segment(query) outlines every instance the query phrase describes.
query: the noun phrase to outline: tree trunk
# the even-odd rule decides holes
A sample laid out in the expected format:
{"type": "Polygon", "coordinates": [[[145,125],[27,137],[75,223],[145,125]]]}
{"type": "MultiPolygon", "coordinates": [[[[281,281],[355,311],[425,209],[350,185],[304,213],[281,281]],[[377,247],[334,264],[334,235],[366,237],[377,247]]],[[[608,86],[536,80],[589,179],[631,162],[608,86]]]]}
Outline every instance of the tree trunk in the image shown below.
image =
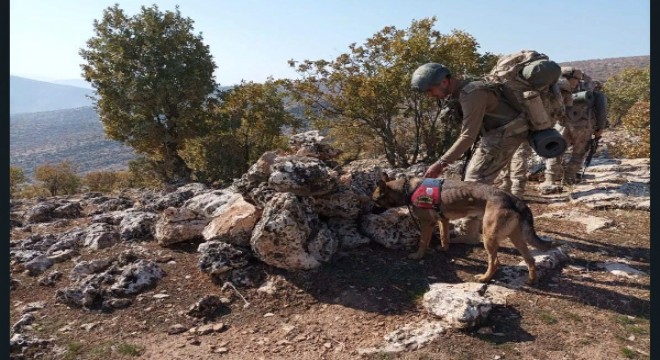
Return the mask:
{"type": "Polygon", "coordinates": [[[164,181],[170,183],[185,183],[190,181],[192,172],[183,159],[178,155],[177,146],[176,144],[167,144],[164,159],[164,170],[165,176],[164,181]]]}

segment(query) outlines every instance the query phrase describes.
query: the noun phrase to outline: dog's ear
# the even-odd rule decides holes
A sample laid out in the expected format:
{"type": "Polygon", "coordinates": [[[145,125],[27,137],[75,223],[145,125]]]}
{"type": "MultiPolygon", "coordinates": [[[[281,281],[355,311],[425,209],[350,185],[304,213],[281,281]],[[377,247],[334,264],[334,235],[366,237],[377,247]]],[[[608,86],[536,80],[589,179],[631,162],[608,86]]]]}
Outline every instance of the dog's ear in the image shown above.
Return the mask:
{"type": "Polygon", "coordinates": [[[380,167],[376,167],[375,170],[375,177],[377,180],[377,187],[379,188],[383,188],[387,185],[385,183],[390,180],[388,176],[385,172],[384,173],[380,167]]]}
{"type": "Polygon", "coordinates": [[[382,189],[386,189],[387,186],[386,183],[391,180],[385,172],[382,172],[379,179],[377,184],[378,188],[382,189]]]}
{"type": "Polygon", "coordinates": [[[385,183],[390,181],[391,180],[387,174],[388,173],[382,172],[381,173],[380,181],[385,182],[385,183]]]}

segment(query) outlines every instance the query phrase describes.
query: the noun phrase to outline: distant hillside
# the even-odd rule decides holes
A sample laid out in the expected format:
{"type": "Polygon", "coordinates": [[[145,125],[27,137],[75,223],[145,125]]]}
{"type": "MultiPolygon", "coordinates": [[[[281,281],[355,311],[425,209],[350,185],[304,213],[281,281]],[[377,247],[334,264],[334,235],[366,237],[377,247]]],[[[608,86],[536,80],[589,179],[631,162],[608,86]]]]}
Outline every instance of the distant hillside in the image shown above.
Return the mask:
{"type": "Polygon", "coordinates": [[[644,68],[650,65],[650,58],[649,54],[644,56],[619,57],[615,58],[597,59],[574,61],[560,63],[561,66],[573,66],[582,69],[594,79],[597,80],[605,81],[625,68],[644,68]]]}
{"type": "Polygon", "coordinates": [[[10,76],[10,114],[28,113],[48,111],[64,109],[68,109],[92,105],[92,101],[85,96],[93,94],[93,90],[83,88],[40,81],[14,76],[10,76]]]}
{"type": "Polygon", "coordinates": [[[114,170],[127,168],[128,161],[134,157],[132,149],[105,137],[102,124],[97,114],[91,106],[73,109],[24,114],[10,115],[10,163],[23,169],[28,176],[32,176],[35,166],[44,164],[48,162],[55,163],[66,160],[77,166],[80,173],[98,170],[114,170]]]}

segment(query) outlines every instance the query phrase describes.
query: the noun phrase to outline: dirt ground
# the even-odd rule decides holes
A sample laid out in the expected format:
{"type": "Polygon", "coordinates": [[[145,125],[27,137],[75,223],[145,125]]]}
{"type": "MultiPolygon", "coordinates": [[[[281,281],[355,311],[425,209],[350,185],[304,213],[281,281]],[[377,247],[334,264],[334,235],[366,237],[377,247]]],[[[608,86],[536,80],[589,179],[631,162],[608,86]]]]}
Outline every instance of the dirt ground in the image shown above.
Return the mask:
{"type": "MultiPolygon", "coordinates": [[[[618,277],[597,267],[596,263],[625,258],[632,267],[650,274],[650,213],[645,211],[580,209],[588,214],[615,220],[613,227],[587,233],[583,225],[552,218],[536,219],[537,233],[568,242],[572,246],[571,261],[543,276],[536,287],[524,287],[507,298],[507,305],[494,307],[487,321],[470,330],[451,330],[421,349],[400,353],[359,355],[358,349],[381,345],[384,336],[406,324],[432,318],[421,305],[422,296],[433,282],[455,283],[473,281],[473,276],[486,270],[486,253],[481,246],[453,244],[447,254],[433,249],[422,261],[408,260],[406,250],[388,250],[376,244],[340,253],[332,262],[314,271],[292,273],[261,264],[254,264],[273,285],[273,294],[253,288],[233,288],[215,284],[198,267],[197,242],[165,249],[150,241],[133,245],[123,244],[97,251],[82,248],[79,260],[110,258],[133,246],[145,247],[167,274],[155,287],[134,297],[131,307],[108,313],[72,308],[55,302],[55,290],[67,286],[73,261],[58,263],[46,273],[57,270],[65,274],[54,287],[37,285],[37,277],[26,276],[16,264],[11,275],[21,283],[10,295],[10,325],[20,318],[20,308],[30,302],[43,301],[47,306],[35,312],[35,322],[23,333],[43,339],[55,339],[49,348],[32,350],[25,358],[58,359],[437,359],[650,359],[650,277],[618,277]],[[223,323],[222,331],[200,336],[189,332],[169,335],[167,330],[176,323],[190,329],[203,324],[185,315],[191,305],[208,293],[230,299],[224,312],[209,320],[211,324],[223,323]]],[[[570,205],[548,208],[545,199],[529,190],[528,202],[534,214],[572,209],[570,205]]],[[[499,254],[502,265],[515,265],[522,260],[510,243],[505,243],[499,254]]],[[[12,239],[27,237],[19,229],[13,230],[12,239]]]]}

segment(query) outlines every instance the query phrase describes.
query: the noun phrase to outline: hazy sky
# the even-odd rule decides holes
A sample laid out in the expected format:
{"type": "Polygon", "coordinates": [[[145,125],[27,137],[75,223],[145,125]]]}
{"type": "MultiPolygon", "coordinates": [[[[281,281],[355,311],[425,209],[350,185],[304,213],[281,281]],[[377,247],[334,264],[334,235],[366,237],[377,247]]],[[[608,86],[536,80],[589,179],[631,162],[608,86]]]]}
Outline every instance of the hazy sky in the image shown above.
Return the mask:
{"type": "Polygon", "coordinates": [[[507,53],[526,48],[544,52],[557,62],[650,54],[650,0],[562,0],[544,1],[522,0],[341,0],[330,1],[310,0],[197,0],[161,1],[39,0],[10,0],[10,74],[44,80],[80,79],[82,58],[77,53],[93,35],[93,20],[100,18],[104,9],[116,3],[130,16],[137,14],[141,5],[150,6],[155,3],[161,11],[173,10],[177,3],[182,15],[194,20],[194,33],[203,35],[204,43],[209,46],[217,67],[215,78],[222,85],[231,85],[244,80],[262,82],[269,76],[277,78],[296,78],[296,73],[287,65],[287,60],[329,60],[348,50],[348,44],[355,42],[360,44],[384,27],[392,25],[400,29],[408,29],[412,20],[437,16],[436,30],[447,34],[453,29],[463,30],[474,36],[481,46],[480,52],[507,53]]]}

